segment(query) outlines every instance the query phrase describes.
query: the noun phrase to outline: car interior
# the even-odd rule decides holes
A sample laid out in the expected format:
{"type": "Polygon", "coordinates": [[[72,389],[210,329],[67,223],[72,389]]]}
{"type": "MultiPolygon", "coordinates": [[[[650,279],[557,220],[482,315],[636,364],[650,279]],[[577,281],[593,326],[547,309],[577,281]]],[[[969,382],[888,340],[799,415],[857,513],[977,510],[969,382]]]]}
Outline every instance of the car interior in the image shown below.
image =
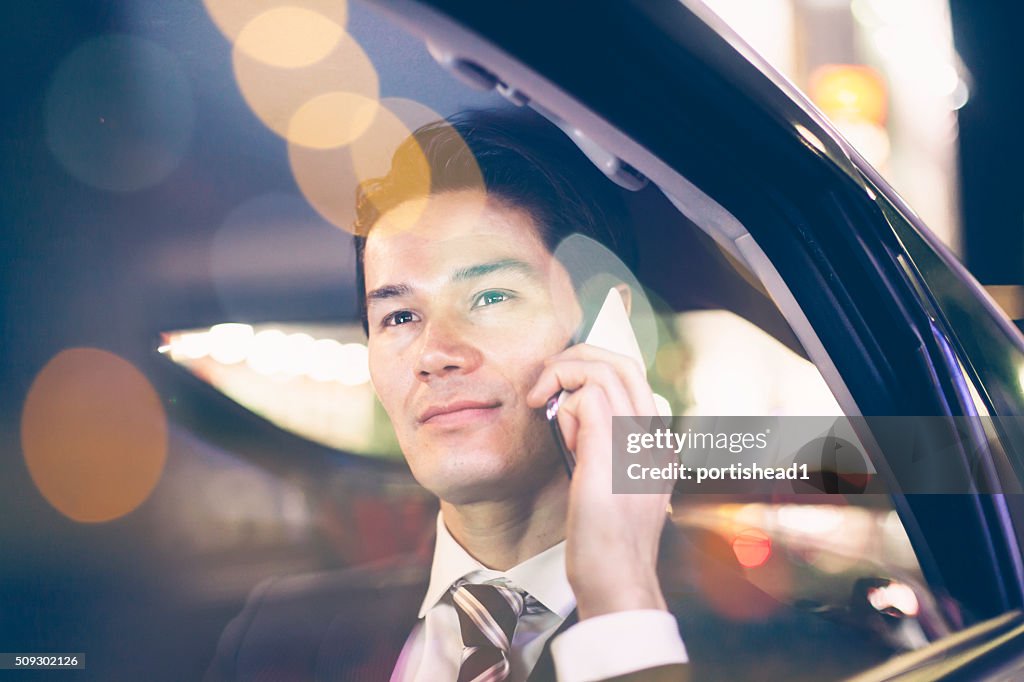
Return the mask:
{"type": "MultiPolygon", "coordinates": [[[[40,256],[17,276],[28,283],[10,337],[24,347],[10,359],[13,383],[35,391],[35,373],[57,349],[72,348],[69,367],[87,359],[75,350],[103,348],[102,367],[128,361],[151,383],[167,419],[167,448],[153,489],[113,523],[90,523],[36,494],[30,474],[19,468],[1,488],[26,506],[32,528],[81,558],[71,570],[53,551],[11,566],[24,585],[32,572],[43,578],[7,612],[12,624],[31,622],[32,602],[57,610],[64,594],[88,592],[104,604],[101,617],[81,604],[50,629],[53,636],[120,660],[119,672],[146,675],[148,661],[164,660],[166,679],[199,679],[220,633],[254,586],[269,575],[329,572],[421,551],[436,518],[437,502],[412,477],[368,377],[365,336],[357,315],[351,224],[355,182],[379,171],[390,150],[418,125],[468,109],[526,107],[562,129],[608,177],[607,188],[626,201],[641,255],[635,274],[652,313],[648,377],[659,398],[677,415],[841,416],[861,409],[817,337],[813,320],[775,267],[788,256],[752,235],[757,212],[785,214],[785,206],[751,184],[747,214],[727,210],[704,190],[715,178],[638,172],[619,151],[645,154],[642,135],[629,139],[580,105],[531,101],[551,85],[538,82],[530,93],[494,78],[443,44],[416,35],[429,25],[360,2],[245,5],[209,0],[191,6],[146,1],[128,6],[111,22],[135,39],[72,52],[61,69],[74,76],[75,60],[101,59],[112,50],[134,51],[137,73],[161,72],[163,87],[139,87],[124,108],[156,107],[184,126],[176,138],[155,140],[168,165],[159,177],[105,177],[60,130],[33,142],[36,157],[55,158],[45,166],[46,196],[24,216],[35,228],[19,238],[40,256]],[[325,109],[308,115],[316,123],[335,111],[327,97],[340,87],[378,100],[388,121],[371,140],[322,140],[316,126],[284,126],[300,103],[320,97],[325,109]],[[254,37],[274,27],[260,13],[310,26],[308,63],[284,63],[254,37]],[[155,615],[144,622],[133,620],[139,609],[155,615]]],[[[853,675],[961,630],[979,618],[930,580],[891,494],[843,494],[824,488],[817,494],[732,495],[715,493],[677,495],[661,551],[673,557],[665,596],[692,604],[681,626],[687,649],[707,652],[697,679],[836,679],[853,675]]],[[[739,174],[764,173],[754,146],[731,161],[739,174]]],[[[822,195],[815,205],[822,215],[843,214],[843,198],[822,195]]],[[[62,91],[53,85],[44,97],[60,124],[62,91]]]]}

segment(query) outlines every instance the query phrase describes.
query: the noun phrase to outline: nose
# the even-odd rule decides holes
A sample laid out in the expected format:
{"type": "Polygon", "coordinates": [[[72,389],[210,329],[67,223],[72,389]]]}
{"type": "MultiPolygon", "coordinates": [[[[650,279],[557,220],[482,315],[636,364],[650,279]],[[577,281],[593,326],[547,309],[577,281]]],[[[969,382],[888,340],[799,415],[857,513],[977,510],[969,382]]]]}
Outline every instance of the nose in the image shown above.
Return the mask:
{"type": "Polygon", "coordinates": [[[469,329],[458,321],[447,317],[435,316],[425,323],[420,336],[420,344],[414,369],[418,379],[425,382],[447,375],[472,372],[479,366],[482,359],[482,353],[473,342],[469,329]]]}

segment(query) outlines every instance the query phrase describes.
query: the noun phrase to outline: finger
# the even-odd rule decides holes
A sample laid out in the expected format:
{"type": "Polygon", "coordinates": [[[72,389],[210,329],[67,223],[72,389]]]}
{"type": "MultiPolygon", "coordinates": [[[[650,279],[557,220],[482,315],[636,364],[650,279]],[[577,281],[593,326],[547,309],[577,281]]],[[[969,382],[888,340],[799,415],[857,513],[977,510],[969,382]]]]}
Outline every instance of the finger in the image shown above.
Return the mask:
{"type": "Polygon", "coordinates": [[[606,364],[573,360],[566,360],[547,364],[541,372],[527,397],[527,401],[530,406],[539,407],[543,405],[547,399],[563,390],[574,391],[579,389],[589,382],[601,382],[610,383],[618,380],[613,368],[606,364]]]}
{"type": "Polygon", "coordinates": [[[546,360],[544,364],[548,365],[567,360],[590,361],[607,364],[614,368],[632,398],[636,410],[635,414],[656,414],[656,408],[643,364],[628,356],[587,344],[578,344],[546,360]]]}
{"type": "Polygon", "coordinates": [[[612,408],[607,396],[601,387],[595,384],[586,385],[570,394],[563,401],[558,412],[559,426],[563,432],[567,446],[577,455],[578,461],[587,461],[595,452],[605,449],[600,447],[594,448],[591,444],[603,445],[611,442],[612,408]]]}
{"type": "Polygon", "coordinates": [[[636,415],[657,414],[651,390],[645,379],[634,377],[626,381],[612,364],[602,362],[575,360],[560,360],[548,364],[540,374],[534,386],[527,396],[527,403],[532,407],[542,407],[551,396],[563,391],[575,391],[587,384],[598,384],[608,393],[609,399],[620,415],[636,415]]]}

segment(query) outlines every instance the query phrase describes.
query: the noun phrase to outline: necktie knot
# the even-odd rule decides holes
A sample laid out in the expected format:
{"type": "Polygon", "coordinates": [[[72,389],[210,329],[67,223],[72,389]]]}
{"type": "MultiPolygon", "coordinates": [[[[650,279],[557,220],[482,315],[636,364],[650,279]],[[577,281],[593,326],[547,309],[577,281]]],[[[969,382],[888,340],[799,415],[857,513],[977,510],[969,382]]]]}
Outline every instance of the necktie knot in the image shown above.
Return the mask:
{"type": "Polygon", "coordinates": [[[490,646],[508,652],[518,621],[525,608],[525,597],[523,593],[505,585],[488,583],[482,584],[463,583],[456,586],[453,592],[453,599],[459,618],[464,646],[490,646]]]}
{"type": "Polygon", "coordinates": [[[499,682],[507,678],[510,666],[508,655],[518,621],[526,607],[526,594],[507,585],[494,583],[476,584],[461,582],[453,586],[452,599],[459,619],[464,648],[463,658],[458,678],[458,682],[499,682]]]}

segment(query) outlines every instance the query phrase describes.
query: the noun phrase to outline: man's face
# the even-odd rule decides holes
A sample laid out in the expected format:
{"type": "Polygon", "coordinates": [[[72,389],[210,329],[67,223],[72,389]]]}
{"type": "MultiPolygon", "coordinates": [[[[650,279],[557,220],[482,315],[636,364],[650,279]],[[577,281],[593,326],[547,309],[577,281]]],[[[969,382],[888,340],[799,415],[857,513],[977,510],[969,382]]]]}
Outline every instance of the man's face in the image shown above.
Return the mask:
{"type": "Polygon", "coordinates": [[[543,414],[526,406],[526,396],[541,371],[544,359],[565,348],[582,315],[567,272],[545,247],[529,214],[499,201],[485,201],[482,191],[466,190],[433,196],[420,216],[422,205],[405,203],[381,217],[370,232],[365,251],[370,370],[375,390],[393,423],[401,447],[418,482],[447,502],[460,504],[528,495],[560,474],[561,464],[543,414]]]}

